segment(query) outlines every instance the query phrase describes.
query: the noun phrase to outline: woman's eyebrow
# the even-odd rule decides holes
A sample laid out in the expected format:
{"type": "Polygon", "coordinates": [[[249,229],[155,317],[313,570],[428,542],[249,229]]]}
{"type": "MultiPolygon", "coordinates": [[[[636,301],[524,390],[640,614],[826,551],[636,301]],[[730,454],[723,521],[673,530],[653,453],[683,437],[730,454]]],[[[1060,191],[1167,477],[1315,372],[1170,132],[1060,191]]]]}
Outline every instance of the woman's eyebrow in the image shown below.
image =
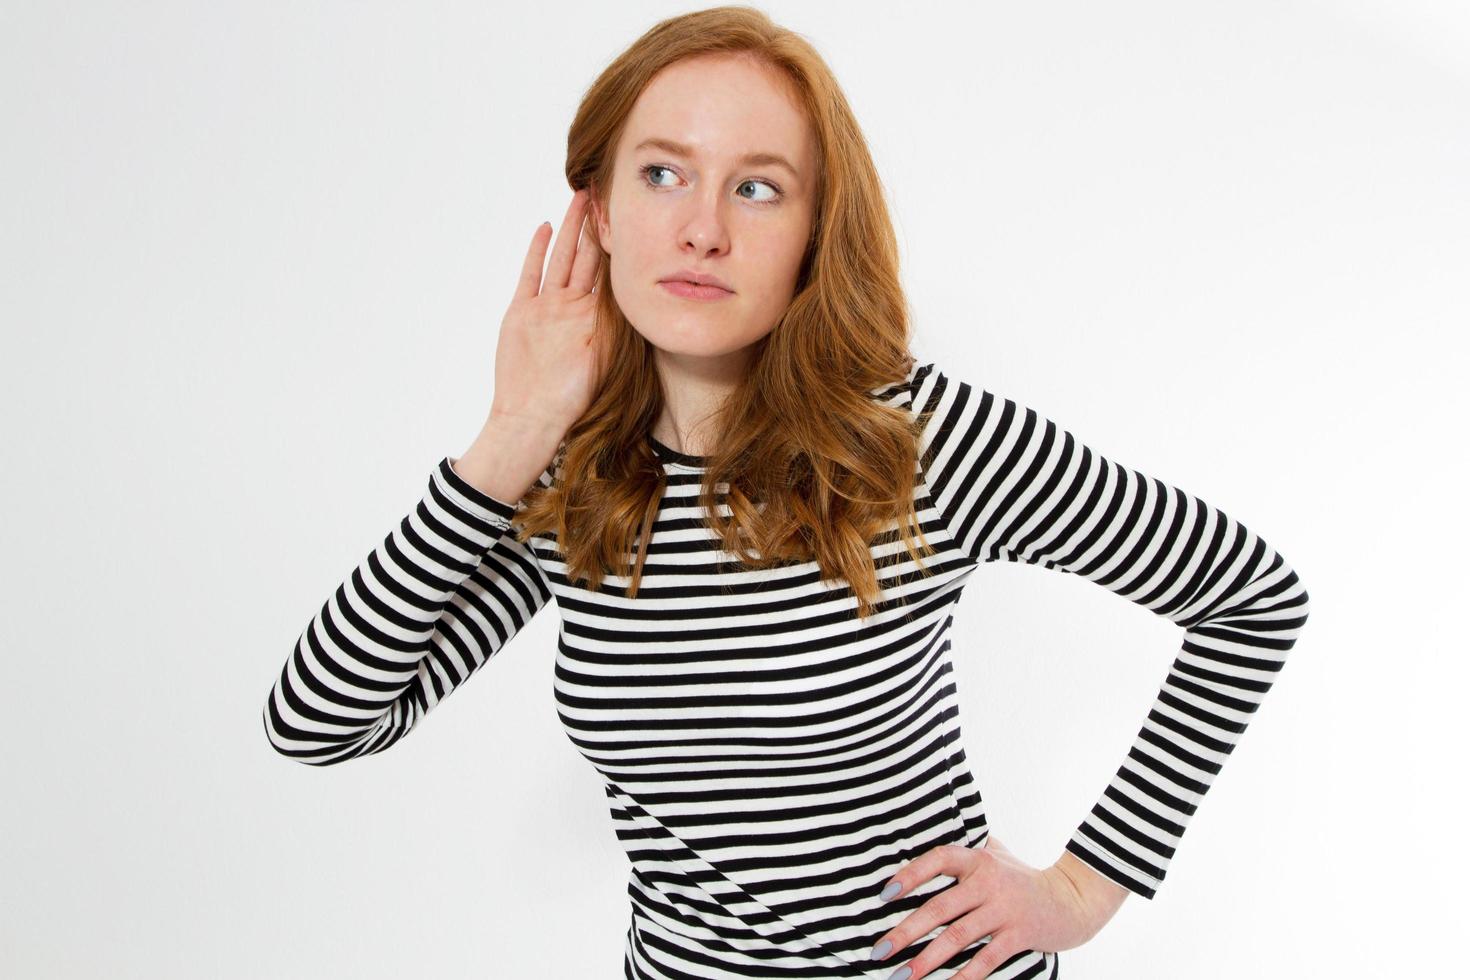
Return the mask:
{"type": "MultiPolygon", "coordinates": [[[[762,166],[769,165],[784,167],[794,176],[800,177],[799,171],[784,157],[773,152],[753,152],[744,155],[738,160],[741,164],[762,166]]],[[[689,147],[670,139],[659,137],[649,137],[634,147],[634,152],[647,148],[654,148],[686,158],[692,158],[694,154],[689,147]]]]}

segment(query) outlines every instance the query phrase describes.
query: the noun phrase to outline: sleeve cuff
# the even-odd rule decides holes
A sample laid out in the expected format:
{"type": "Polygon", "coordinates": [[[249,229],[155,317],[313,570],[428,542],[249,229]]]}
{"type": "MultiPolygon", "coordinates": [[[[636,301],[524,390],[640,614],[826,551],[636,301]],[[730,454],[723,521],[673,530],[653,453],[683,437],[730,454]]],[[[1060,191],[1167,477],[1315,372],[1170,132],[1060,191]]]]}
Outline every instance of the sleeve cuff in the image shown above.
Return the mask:
{"type": "Polygon", "coordinates": [[[1155,897],[1157,889],[1162,882],[1161,876],[1147,874],[1122,861],[1095,843],[1079,829],[1067,843],[1066,849],[1090,868],[1134,893],[1151,900],[1155,897]]]}
{"type": "Polygon", "coordinates": [[[469,483],[455,471],[452,464],[458,460],[445,456],[434,470],[433,477],[437,485],[451,505],[462,511],[463,516],[486,522],[503,531],[508,529],[516,512],[516,505],[504,502],[483,492],[469,483]]]}

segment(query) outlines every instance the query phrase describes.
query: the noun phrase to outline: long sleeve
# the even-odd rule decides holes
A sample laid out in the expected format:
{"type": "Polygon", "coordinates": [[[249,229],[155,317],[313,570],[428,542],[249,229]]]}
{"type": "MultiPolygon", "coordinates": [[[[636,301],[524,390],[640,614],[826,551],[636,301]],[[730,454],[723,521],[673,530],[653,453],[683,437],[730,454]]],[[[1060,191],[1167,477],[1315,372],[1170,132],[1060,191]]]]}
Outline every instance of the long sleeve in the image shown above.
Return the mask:
{"type": "Polygon", "coordinates": [[[425,496],[334,591],[302,633],[269,694],[262,714],[266,734],[277,752],[305,764],[327,765],[386,750],[409,732],[417,722],[494,656],[552,598],[549,584],[532,551],[509,530],[516,508],[484,493],[462,479],[447,456],[432,470],[425,496]]]}
{"type": "Polygon", "coordinates": [[[1102,875],[1151,900],[1161,884],[1187,824],[1273,682],[1308,615],[1308,595],[1294,570],[1262,539],[1235,520],[1194,496],[1102,457],[1035,411],[949,376],[930,365],[915,371],[913,409],[926,418],[920,458],[925,486],[956,546],[976,562],[1019,561],[1080,575],[1182,626],[1182,647],[1165,678],[1130,751],[1093,808],[1068,841],[1066,849],[1102,875]]]}

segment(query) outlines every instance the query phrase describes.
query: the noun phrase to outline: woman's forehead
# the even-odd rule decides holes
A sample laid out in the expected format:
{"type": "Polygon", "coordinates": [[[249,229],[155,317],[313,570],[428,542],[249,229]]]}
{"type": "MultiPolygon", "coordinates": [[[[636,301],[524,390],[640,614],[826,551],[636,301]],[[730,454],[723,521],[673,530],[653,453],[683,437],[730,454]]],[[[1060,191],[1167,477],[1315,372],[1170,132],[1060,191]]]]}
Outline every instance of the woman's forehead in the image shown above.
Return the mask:
{"type": "Polygon", "coordinates": [[[801,107],[769,69],[743,62],[720,61],[709,65],[678,62],[656,75],[640,95],[631,112],[621,140],[627,154],[649,148],[698,162],[779,166],[784,162],[798,177],[810,171],[815,153],[815,136],[801,107]],[[729,85],[730,75],[739,75],[742,85],[729,85]],[[708,76],[713,72],[723,73],[717,78],[708,76]]]}

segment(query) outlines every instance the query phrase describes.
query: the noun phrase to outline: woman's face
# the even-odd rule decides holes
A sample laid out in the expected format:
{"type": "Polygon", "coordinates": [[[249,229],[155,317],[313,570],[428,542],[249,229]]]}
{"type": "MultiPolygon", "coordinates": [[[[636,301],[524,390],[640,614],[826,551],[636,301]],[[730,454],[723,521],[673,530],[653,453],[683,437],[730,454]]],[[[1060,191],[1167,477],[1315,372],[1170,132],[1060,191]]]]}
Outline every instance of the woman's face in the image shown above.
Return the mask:
{"type": "Polygon", "coordinates": [[[606,213],[596,215],[599,238],[610,257],[610,281],[615,300],[634,328],[658,350],[684,358],[715,358],[740,352],[768,334],[790,303],[813,226],[818,148],[809,123],[772,70],[741,56],[717,55],[687,59],[669,66],[654,77],[636,101],[616,151],[606,213]],[[660,282],[688,272],[717,276],[728,289],[713,300],[686,296],[660,282]]]}

